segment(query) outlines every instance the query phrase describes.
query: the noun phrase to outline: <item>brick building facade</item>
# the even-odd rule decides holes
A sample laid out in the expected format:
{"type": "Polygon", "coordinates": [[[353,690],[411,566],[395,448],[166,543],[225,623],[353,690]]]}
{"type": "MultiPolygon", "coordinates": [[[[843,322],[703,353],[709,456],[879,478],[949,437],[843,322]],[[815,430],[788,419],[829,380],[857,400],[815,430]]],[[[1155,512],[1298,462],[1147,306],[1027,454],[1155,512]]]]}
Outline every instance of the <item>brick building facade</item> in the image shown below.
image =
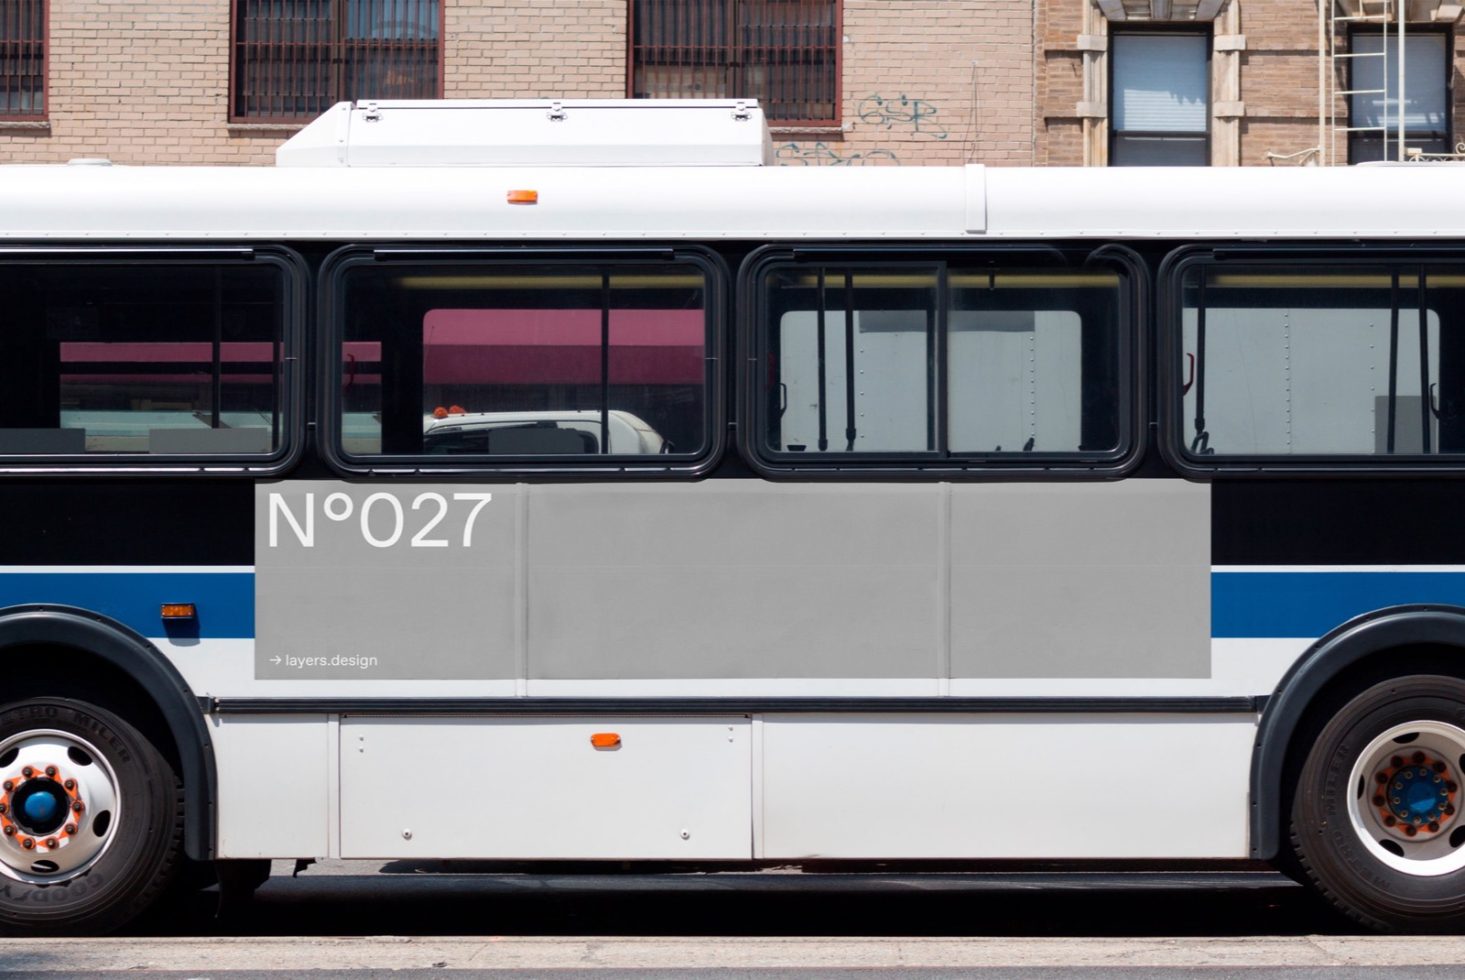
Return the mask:
{"type": "MultiPolygon", "coordinates": [[[[1101,165],[1111,162],[1115,107],[1111,40],[1131,32],[1166,30],[1192,35],[1205,50],[1204,154],[1216,165],[1310,162],[1319,143],[1318,8],[1301,0],[1102,0],[828,0],[838,50],[835,121],[773,129],[777,159],[788,165],[890,164],[1101,165]]],[[[239,0],[154,0],[145,4],[100,0],[0,0],[0,24],[7,3],[44,8],[44,107],[6,114],[0,83],[0,161],[46,163],[100,155],[121,163],[268,164],[275,149],[300,123],[243,118],[234,102],[239,0]]],[[[440,0],[417,0],[434,4],[435,93],[447,98],[624,97],[630,88],[632,0],[440,0]]],[[[1442,39],[1445,65],[1420,84],[1441,88],[1445,102],[1442,143],[1454,148],[1454,75],[1465,62],[1451,14],[1459,10],[1432,0],[1409,0],[1410,28],[1442,39]]],[[[742,0],[767,6],[812,0],[742,0]]],[[[329,0],[287,0],[286,4],[326,6],[329,0]]],[[[371,0],[335,0],[339,8],[371,0]]],[[[1346,124],[1346,96],[1336,97],[1346,124]]],[[[356,97],[387,97],[390,93],[360,92],[356,97]]],[[[759,96],[757,91],[710,93],[759,96]]],[[[713,0],[679,0],[705,6],[713,0]]]]}

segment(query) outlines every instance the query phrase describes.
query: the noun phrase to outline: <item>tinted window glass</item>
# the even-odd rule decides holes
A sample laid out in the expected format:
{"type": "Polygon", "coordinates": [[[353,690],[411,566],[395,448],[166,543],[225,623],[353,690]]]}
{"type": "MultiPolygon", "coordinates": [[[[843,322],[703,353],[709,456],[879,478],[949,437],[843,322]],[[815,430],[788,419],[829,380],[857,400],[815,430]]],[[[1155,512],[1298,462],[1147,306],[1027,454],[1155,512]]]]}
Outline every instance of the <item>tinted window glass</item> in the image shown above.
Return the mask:
{"type": "Polygon", "coordinates": [[[1462,448],[1460,397],[1465,388],[1465,351],[1458,321],[1465,280],[1459,269],[1414,265],[1250,267],[1228,263],[1225,267],[1193,267],[1186,272],[1182,321],[1182,405],[1187,447],[1195,456],[1372,456],[1459,452],[1462,448]]]}
{"type": "Polygon", "coordinates": [[[281,386],[286,285],[283,269],[266,263],[223,265],[180,263],[161,265],[16,263],[0,266],[0,289],[8,302],[0,320],[0,455],[142,454],[165,455],[270,454],[281,447],[281,386]]]}
{"type": "Polygon", "coordinates": [[[659,265],[356,265],[345,270],[345,326],[342,347],[342,447],[347,454],[498,458],[535,456],[574,457],[696,454],[706,445],[707,318],[704,273],[697,267],[667,263],[659,265]]]}
{"type": "Polygon", "coordinates": [[[1120,275],[1105,271],[969,268],[956,265],[812,266],[790,264],[772,267],[762,279],[765,314],[760,342],[765,382],[759,402],[763,450],[774,454],[889,455],[1023,460],[1025,456],[1113,455],[1120,449],[1120,275]]]}

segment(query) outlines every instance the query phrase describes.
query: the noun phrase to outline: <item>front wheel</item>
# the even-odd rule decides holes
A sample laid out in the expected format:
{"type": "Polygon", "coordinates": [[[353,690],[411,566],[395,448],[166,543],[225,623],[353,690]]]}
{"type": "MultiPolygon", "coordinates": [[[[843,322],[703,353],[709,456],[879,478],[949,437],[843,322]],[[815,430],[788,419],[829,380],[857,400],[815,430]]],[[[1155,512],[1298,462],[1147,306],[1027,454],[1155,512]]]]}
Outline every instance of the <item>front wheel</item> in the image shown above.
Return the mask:
{"type": "Polygon", "coordinates": [[[71,699],[34,699],[0,708],[0,933],[109,932],[141,913],[167,888],[181,857],[182,807],[174,772],[145,736],[127,722],[103,708],[71,699]]]}
{"type": "Polygon", "coordinates": [[[1410,932],[1465,930],[1465,797],[1465,681],[1453,677],[1420,675],[1375,684],[1346,704],[1322,729],[1303,764],[1292,810],[1292,841],[1298,862],[1309,881],[1342,911],[1369,927],[1410,932]]]}

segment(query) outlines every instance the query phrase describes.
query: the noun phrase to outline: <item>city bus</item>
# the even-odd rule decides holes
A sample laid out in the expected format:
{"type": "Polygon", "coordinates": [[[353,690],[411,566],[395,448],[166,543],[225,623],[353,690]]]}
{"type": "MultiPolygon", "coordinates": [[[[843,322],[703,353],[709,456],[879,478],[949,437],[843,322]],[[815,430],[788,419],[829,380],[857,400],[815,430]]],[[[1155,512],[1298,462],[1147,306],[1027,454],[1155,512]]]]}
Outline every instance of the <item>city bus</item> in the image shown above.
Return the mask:
{"type": "Polygon", "coordinates": [[[1465,173],[1448,165],[1276,169],[777,167],[755,102],[343,103],[289,140],[274,167],[7,166],[0,170],[0,655],[0,928],[17,934],[114,930],[215,867],[223,887],[247,892],[277,859],[458,859],[678,867],[940,867],[1056,861],[1131,867],[1273,863],[1368,928],[1454,931],[1465,917],[1465,320],[1465,173]]]}

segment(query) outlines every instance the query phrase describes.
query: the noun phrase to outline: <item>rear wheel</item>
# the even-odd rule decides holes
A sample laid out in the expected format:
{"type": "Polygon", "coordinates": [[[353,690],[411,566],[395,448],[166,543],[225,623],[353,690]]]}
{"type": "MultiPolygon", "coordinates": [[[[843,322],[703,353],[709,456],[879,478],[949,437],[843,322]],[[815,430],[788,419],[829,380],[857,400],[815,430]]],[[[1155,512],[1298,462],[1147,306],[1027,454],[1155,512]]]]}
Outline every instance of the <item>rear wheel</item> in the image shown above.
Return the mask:
{"type": "Polygon", "coordinates": [[[1447,676],[1412,676],[1376,684],[1346,704],[1323,728],[1303,764],[1292,810],[1292,839],[1297,859],[1310,882],[1346,914],[1371,927],[1403,931],[1441,931],[1465,929],[1465,818],[1460,813],[1465,772],[1465,681],[1447,676]]]}
{"type": "Polygon", "coordinates": [[[0,708],[0,931],[11,934],[62,932],[101,932],[115,929],[145,910],[168,886],[181,858],[182,806],[174,772],[146,737],[117,715],[82,701],[59,699],[34,699],[0,708]]]}

